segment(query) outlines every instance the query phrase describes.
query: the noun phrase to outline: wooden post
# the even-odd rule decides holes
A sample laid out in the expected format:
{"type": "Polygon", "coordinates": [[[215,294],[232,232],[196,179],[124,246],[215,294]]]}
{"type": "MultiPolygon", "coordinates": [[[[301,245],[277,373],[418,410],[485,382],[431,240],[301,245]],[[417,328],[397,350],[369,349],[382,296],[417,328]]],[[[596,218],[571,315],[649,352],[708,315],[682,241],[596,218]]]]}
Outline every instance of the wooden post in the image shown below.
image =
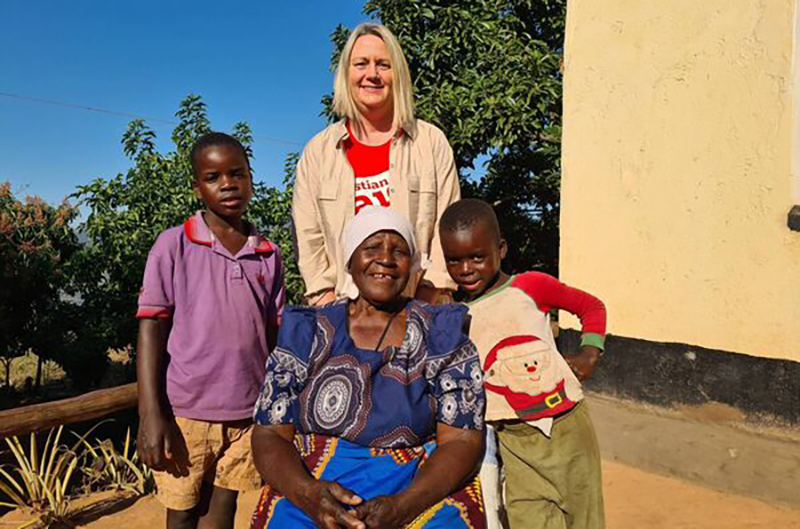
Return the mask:
{"type": "Polygon", "coordinates": [[[55,426],[69,424],[98,418],[136,405],[138,396],[136,383],[133,383],[113,388],[94,391],[77,397],[17,408],[0,412],[0,438],[21,435],[55,426]]]}

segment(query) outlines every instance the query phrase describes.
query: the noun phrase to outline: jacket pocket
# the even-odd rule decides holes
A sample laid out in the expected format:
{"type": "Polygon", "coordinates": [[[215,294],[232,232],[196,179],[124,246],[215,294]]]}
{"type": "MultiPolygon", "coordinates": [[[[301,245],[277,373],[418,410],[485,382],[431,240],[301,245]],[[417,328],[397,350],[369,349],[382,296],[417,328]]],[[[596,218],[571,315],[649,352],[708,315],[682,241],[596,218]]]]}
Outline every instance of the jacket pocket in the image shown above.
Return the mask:
{"type": "Polygon", "coordinates": [[[419,249],[426,255],[430,253],[430,243],[433,237],[433,229],[441,212],[437,212],[437,196],[435,178],[432,174],[428,175],[421,174],[417,175],[409,175],[409,217],[415,228],[419,249]]]}
{"type": "Polygon", "coordinates": [[[346,208],[342,203],[341,183],[335,179],[331,178],[327,178],[321,181],[317,196],[317,207],[326,247],[334,241],[334,245],[326,250],[329,259],[333,258],[335,243],[339,237],[339,227],[346,208]]]}
{"type": "Polygon", "coordinates": [[[320,186],[318,200],[323,201],[329,200],[334,201],[339,198],[340,188],[340,182],[332,178],[325,178],[320,182],[320,186]]]}

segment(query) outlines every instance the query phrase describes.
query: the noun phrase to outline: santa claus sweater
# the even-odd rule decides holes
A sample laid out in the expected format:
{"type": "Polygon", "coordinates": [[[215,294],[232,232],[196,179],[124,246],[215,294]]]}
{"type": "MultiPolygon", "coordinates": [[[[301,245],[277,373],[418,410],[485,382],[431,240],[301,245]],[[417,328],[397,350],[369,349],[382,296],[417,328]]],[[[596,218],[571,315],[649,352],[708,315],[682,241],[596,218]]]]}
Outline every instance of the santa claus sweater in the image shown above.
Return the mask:
{"type": "Polygon", "coordinates": [[[603,303],[592,295],[566,285],[549,275],[537,272],[530,272],[511,277],[497,289],[468,304],[472,318],[469,335],[478,349],[483,369],[487,400],[486,421],[524,420],[549,436],[554,417],[572,409],[583,397],[581,384],[557,349],[550,324],[550,309],[567,310],[580,319],[582,326],[582,345],[591,345],[603,349],[606,327],[606,312],[603,303]]]}

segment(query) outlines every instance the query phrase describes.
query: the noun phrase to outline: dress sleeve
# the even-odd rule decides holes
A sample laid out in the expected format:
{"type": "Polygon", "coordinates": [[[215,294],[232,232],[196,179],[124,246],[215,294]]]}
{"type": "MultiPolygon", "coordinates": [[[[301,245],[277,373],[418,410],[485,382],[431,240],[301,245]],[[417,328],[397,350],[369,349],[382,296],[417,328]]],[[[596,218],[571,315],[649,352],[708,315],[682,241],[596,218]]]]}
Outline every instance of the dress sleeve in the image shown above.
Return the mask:
{"type": "Polygon", "coordinates": [[[451,304],[429,307],[433,313],[428,336],[428,355],[426,367],[426,376],[431,394],[436,404],[436,421],[457,428],[482,430],[484,425],[485,397],[482,372],[476,348],[469,338],[462,331],[467,314],[467,307],[451,304]]]}
{"type": "Polygon", "coordinates": [[[276,349],[269,355],[266,366],[265,380],[255,406],[253,418],[256,424],[263,425],[298,424],[299,414],[299,397],[304,388],[308,378],[309,359],[316,329],[316,312],[312,309],[291,307],[284,311],[276,349]]]}
{"type": "Polygon", "coordinates": [[[136,317],[140,319],[147,318],[167,319],[171,318],[174,310],[174,298],[173,275],[175,260],[170,247],[170,240],[165,234],[161,234],[156,241],[149,253],[145,269],[142,286],[138,298],[138,306],[136,317]]]}
{"type": "Polygon", "coordinates": [[[575,315],[580,319],[582,326],[582,340],[581,345],[590,345],[603,349],[606,330],[606,309],[602,301],[588,293],[566,285],[550,275],[538,272],[528,272],[515,277],[512,286],[521,289],[532,298],[542,312],[548,312],[552,309],[565,310],[575,315]]]}

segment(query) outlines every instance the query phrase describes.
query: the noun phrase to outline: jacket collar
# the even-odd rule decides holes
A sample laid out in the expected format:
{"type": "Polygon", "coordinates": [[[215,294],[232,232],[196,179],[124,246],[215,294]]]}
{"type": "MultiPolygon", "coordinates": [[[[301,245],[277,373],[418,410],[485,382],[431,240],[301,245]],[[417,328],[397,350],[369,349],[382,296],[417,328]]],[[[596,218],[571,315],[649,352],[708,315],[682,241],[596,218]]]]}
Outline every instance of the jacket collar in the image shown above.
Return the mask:
{"type": "MultiPolygon", "coordinates": [[[[212,247],[215,237],[205,222],[201,210],[184,222],[184,232],[187,237],[192,243],[212,247]]],[[[275,245],[267,239],[257,233],[251,223],[251,230],[247,240],[247,246],[252,248],[257,253],[271,253],[275,251],[275,245]]]]}

